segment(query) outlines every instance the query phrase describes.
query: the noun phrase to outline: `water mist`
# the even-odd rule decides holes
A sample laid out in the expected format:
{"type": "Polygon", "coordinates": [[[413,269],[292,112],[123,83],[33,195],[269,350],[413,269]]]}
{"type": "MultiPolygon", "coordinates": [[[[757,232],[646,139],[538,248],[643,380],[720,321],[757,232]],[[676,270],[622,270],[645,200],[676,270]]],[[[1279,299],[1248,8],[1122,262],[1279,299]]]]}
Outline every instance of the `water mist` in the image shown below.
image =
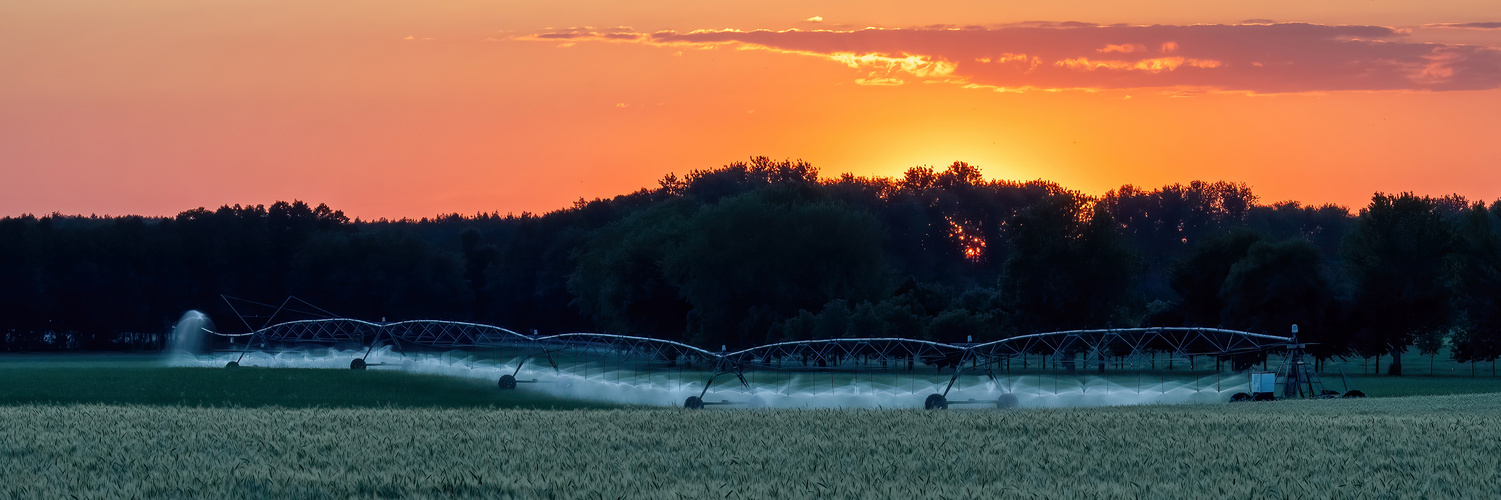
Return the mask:
{"type": "MultiPolygon", "coordinates": [[[[687,397],[700,395],[711,372],[691,369],[635,369],[626,364],[598,361],[562,361],[557,369],[538,359],[525,360],[520,356],[498,358],[488,353],[463,351],[400,353],[385,345],[372,350],[368,359],[371,368],[485,380],[492,383],[513,372],[521,382],[515,390],[572,399],[658,406],[681,406],[687,397]]],[[[975,373],[963,375],[946,398],[955,407],[993,408],[996,400],[1007,393],[1015,396],[1017,406],[1027,408],[1224,402],[1230,394],[1247,390],[1247,379],[1229,374],[1190,375],[1168,378],[1152,375],[1123,374],[1111,377],[1048,373],[1013,376],[999,375],[994,382],[975,373]]],[[[732,373],[718,376],[703,397],[704,402],[725,407],[820,408],[921,408],[927,395],[942,392],[951,375],[919,370],[913,372],[895,370],[884,372],[854,373],[746,371],[747,388],[732,373]]],[[[365,349],[314,349],[277,352],[249,351],[240,364],[247,366],[348,369],[350,360],[364,356],[365,349]]],[[[220,367],[240,358],[241,353],[217,353],[175,357],[173,365],[220,367]]],[[[178,329],[189,322],[186,314],[178,329]]]]}

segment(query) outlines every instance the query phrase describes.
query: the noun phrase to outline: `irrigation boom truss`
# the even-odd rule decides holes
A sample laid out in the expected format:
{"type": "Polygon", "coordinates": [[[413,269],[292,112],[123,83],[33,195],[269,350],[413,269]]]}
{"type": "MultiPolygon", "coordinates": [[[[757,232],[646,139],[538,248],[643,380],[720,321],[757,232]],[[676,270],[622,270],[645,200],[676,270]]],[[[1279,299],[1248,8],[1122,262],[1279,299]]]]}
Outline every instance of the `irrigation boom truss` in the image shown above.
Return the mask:
{"type": "MultiPolygon", "coordinates": [[[[1167,327],[1076,330],[1030,334],[982,343],[947,343],[905,338],[845,338],[780,342],[736,350],[714,351],[671,340],[602,333],[570,333],[547,335],[529,335],[496,326],[467,322],[432,320],[378,322],[336,317],[286,321],[235,334],[205,330],[214,335],[249,338],[234,365],[250,350],[258,347],[308,345],[368,345],[364,356],[351,360],[351,368],[361,369],[376,346],[386,342],[396,349],[517,349],[527,354],[521,358],[544,357],[556,368],[555,353],[622,358],[676,366],[680,363],[712,367],[699,395],[689,397],[684,405],[695,409],[704,405],[702,398],[717,378],[732,374],[748,387],[743,374],[746,370],[863,370],[874,365],[913,368],[917,362],[939,369],[952,368],[952,376],[942,392],[928,396],[926,408],[946,408],[949,391],[965,371],[995,379],[993,366],[1017,357],[1038,356],[1073,369],[1080,354],[1087,363],[1093,359],[1103,373],[1107,360],[1135,362],[1155,353],[1168,353],[1171,359],[1204,355],[1222,357],[1277,348],[1302,351],[1295,338],[1218,328],[1167,327]]],[[[514,373],[500,377],[500,387],[514,389],[521,366],[519,362],[514,373]]],[[[1307,377],[1288,377],[1287,384],[1307,383],[1307,377]]]]}
{"type": "Polygon", "coordinates": [[[414,320],[386,323],[343,318],[286,321],[242,334],[211,333],[222,336],[251,337],[251,342],[270,342],[286,344],[367,344],[384,340],[397,344],[433,348],[551,347],[600,351],[624,355],[656,356],[670,359],[684,356],[722,359],[737,365],[779,358],[804,358],[826,362],[851,358],[891,359],[916,356],[928,359],[994,360],[1029,354],[1054,355],[1085,353],[1115,356],[1138,356],[1152,351],[1188,355],[1218,355],[1285,345],[1293,338],[1217,328],[1165,327],[1074,330],[1022,335],[989,342],[952,344],[905,338],[845,338],[781,342],[732,351],[717,352],[670,340],[601,333],[569,333],[550,335],[528,335],[492,325],[442,320],[414,320]]]}

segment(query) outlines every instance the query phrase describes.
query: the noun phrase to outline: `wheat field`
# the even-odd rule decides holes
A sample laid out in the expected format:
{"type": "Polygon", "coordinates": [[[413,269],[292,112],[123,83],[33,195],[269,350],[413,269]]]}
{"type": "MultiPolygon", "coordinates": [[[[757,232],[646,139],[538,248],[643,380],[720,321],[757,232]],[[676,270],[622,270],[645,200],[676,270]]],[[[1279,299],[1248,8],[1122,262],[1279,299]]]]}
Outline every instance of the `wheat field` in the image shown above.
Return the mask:
{"type": "Polygon", "coordinates": [[[0,407],[0,498],[203,498],[861,498],[884,497],[963,498],[1316,498],[1501,497],[1501,395],[1458,395],[1379,399],[1008,411],[986,410],[595,410],[212,408],[87,405],[27,405],[0,407]]]}

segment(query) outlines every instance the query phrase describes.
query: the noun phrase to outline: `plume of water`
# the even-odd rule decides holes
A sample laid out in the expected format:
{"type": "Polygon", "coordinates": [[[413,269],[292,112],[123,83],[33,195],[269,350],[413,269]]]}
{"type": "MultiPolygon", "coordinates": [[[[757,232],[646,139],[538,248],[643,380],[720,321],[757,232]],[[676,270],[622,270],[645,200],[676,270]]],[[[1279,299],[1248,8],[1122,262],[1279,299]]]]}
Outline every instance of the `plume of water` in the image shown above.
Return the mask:
{"type": "Polygon", "coordinates": [[[183,314],[172,330],[168,345],[169,351],[175,355],[195,355],[205,353],[208,346],[205,340],[214,327],[212,322],[206,314],[196,310],[190,310],[183,314]]]}
{"type": "MultiPolygon", "coordinates": [[[[816,408],[921,408],[927,395],[943,392],[951,375],[897,371],[881,373],[774,372],[770,371],[746,372],[748,387],[731,374],[719,375],[706,393],[703,388],[711,372],[688,369],[633,369],[625,365],[596,361],[559,364],[557,369],[536,359],[526,360],[519,356],[495,358],[493,354],[460,351],[446,352],[399,353],[388,347],[377,348],[366,358],[371,368],[495,381],[514,372],[520,383],[515,390],[537,392],[565,398],[639,405],[681,406],[687,397],[701,395],[707,404],[726,403],[733,407],[816,408]]],[[[1170,378],[1124,374],[1110,377],[1047,374],[1007,377],[981,381],[979,375],[966,375],[948,392],[947,400],[956,407],[971,402],[977,407],[993,407],[998,398],[1010,394],[1019,407],[1062,407],[1225,402],[1232,393],[1247,391],[1247,377],[1215,374],[1170,378]]],[[[319,349],[272,352],[250,351],[240,364],[250,366],[348,369],[351,360],[365,356],[364,350],[319,349]]],[[[234,352],[176,358],[175,365],[221,367],[240,356],[234,352]]]]}

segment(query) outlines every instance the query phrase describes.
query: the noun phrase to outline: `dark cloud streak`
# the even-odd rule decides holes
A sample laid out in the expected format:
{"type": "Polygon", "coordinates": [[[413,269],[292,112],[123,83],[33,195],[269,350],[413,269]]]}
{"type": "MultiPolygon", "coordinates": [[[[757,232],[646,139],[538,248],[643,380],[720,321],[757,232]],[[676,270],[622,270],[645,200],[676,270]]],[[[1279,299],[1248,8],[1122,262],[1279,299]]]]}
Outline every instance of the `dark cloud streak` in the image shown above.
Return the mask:
{"type": "Polygon", "coordinates": [[[1470,29],[1501,29],[1501,22],[1474,22],[1470,23],[1446,23],[1427,25],[1429,27],[1455,28],[1470,29]]]}
{"type": "MultiPolygon", "coordinates": [[[[666,45],[738,44],[752,47],[826,57],[871,72],[871,79],[902,77],[940,79],[965,84],[1008,89],[1093,89],[1192,88],[1263,93],[1394,90],[1473,90],[1501,88],[1501,50],[1476,45],[1425,43],[1411,40],[1409,30],[1378,26],[1297,24],[1102,26],[1076,22],[1050,23],[1039,22],[987,28],[932,27],[904,29],[749,31],[713,31],[640,33],[567,33],[570,39],[619,39],[666,45]],[[932,64],[913,64],[914,57],[932,64]]],[[[1501,23],[1467,23],[1456,27],[1487,28],[1501,23]]],[[[556,33],[536,36],[562,38],[556,33]]]]}

